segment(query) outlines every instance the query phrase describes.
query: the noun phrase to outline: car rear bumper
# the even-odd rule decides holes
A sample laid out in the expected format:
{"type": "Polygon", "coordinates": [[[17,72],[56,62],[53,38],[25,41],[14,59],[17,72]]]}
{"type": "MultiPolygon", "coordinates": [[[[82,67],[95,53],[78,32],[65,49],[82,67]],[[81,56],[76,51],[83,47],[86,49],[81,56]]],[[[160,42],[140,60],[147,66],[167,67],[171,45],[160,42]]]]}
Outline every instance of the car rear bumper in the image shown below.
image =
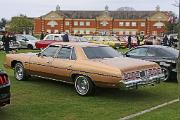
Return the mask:
{"type": "Polygon", "coordinates": [[[122,81],[120,82],[120,86],[123,87],[130,89],[136,89],[140,86],[152,85],[160,83],[162,81],[164,81],[164,74],[161,74],[159,75],[147,78],[143,78],[134,80],[126,81],[122,81]]]}
{"type": "Polygon", "coordinates": [[[5,86],[0,86],[0,107],[4,106],[8,104],[10,104],[10,84],[9,84],[5,86]]]}

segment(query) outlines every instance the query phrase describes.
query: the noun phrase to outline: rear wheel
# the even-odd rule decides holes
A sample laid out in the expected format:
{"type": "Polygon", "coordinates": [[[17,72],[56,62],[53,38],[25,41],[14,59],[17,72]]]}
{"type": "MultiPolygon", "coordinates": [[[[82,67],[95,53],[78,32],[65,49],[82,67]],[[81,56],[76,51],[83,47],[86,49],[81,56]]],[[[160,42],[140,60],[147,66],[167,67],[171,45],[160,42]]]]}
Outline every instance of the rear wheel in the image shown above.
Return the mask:
{"type": "Polygon", "coordinates": [[[82,96],[86,96],[94,94],[95,90],[95,87],[90,78],[87,77],[82,75],[78,75],[75,79],[75,89],[78,94],[82,96]]]}
{"type": "Polygon", "coordinates": [[[19,62],[15,64],[14,70],[14,74],[15,78],[19,81],[25,80],[26,78],[25,70],[24,69],[24,65],[23,67],[22,63],[19,62]]]}

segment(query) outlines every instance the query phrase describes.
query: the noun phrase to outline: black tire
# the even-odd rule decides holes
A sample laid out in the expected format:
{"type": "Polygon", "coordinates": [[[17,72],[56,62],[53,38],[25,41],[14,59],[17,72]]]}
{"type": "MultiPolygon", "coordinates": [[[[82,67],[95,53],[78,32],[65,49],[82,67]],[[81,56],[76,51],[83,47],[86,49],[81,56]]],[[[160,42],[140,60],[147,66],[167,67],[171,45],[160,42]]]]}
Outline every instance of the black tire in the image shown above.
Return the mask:
{"type": "Polygon", "coordinates": [[[33,46],[30,44],[28,44],[27,48],[29,49],[33,49],[33,46]]]}
{"type": "Polygon", "coordinates": [[[15,64],[14,71],[14,75],[16,79],[16,80],[21,81],[26,80],[27,76],[26,78],[27,75],[26,75],[24,67],[22,63],[19,62],[15,64]]]}
{"type": "Polygon", "coordinates": [[[80,75],[78,75],[75,79],[75,83],[74,86],[75,84],[75,89],[77,93],[81,96],[86,96],[93,95],[95,92],[95,87],[91,80],[91,79],[86,76],[80,75]]]}
{"type": "Polygon", "coordinates": [[[169,81],[170,79],[170,71],[167,67],[163,66],[161,66],[161,69],[165,76],[164,82],[165,81],[169,81]]]}

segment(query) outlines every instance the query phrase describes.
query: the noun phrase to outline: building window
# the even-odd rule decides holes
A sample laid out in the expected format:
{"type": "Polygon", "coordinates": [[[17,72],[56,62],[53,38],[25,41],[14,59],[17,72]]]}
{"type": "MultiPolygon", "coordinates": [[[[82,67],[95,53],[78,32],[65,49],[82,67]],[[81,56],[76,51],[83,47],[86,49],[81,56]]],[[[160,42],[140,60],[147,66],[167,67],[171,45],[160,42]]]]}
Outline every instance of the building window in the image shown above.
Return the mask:
{"type": "Polygon", "coordinates": [[[65,25],[68,26],[69,26],[70,23],[69,22],[65,22],[65,25]]]}
{"type": "Polygon", "coordinates": [[[130,22],[126,22],[125,25],[126,26],[130,26],[130,22]]]}
{"type": "Polygon", "coordinates": [[[141,22],[140,25],[141,27],[145,27],[145,22],[141,22]]]}
{"type": "Polygon", "coordinates": [[[58,33],[60,31],[58,30],[54,30],[54,33],[58,33]]]}
{"type": "Polygon", "coordinates": [[[136,22],[132,22],[132,26],[136,26],[136,22]]]}
{"type": "Polygon", "coordinates": [[[74,30],[74,34],[77,34],[78,32],[78,30],[74,30]]]}
{"type": "Polygon", "coordinates": [[[84,30],[80,30],[80,34],[84,34],[84,30]]]}
{"type": "Polygon", "coordinates": [[[90,26],[90,22],[86,22],[86,26],[90,26]]]}
{"type": "Polygon", "coordinates": [[[129,35],[130,32],[129,31],[125,31],[125,34],[128,35],[129,35]]]}
{"type": "Polygon", "coordinates": [[[86,30],[86,34],[90,34],[90,30],[86,30]]]}
{"type": "Polygon", "coordinates": [[[49,29],[47,29],[47,33],[51,33],[51,30],[49,29]]]}
{"type": "Polygon", "coordinates": [[[152,31],[152,35],[157,35],[157,31],[152,31]]]}
{"type": "Polygon", "coordinates": [[[84,26],[84,22],[80,22],[80,26],[84,26]]]}
{"type": "Polygon", "coordinates": [[[132,36],[133,35],[136,35],[136,31],[131,31],[132,36]]]}
{"type": "Polygon", "coordinates": [[[119,22],[119,26],[124,26],[124,22],[119,22]]]}
{"type": "Polygon", "coordinates": [[[74,21],[74,26],[78,26],[78,22],[76,21],[74,21]]]}
{"type": "Polygon", "coordinates": [[[121,31],[119,33],[120,35],[124,35],[122,34],[125,32],[121,31]]]}
{"type": "Polygon", "coordinates": [[[70,31],[69,30],[65,30],[66,33],[70,33],[70,31]]]}

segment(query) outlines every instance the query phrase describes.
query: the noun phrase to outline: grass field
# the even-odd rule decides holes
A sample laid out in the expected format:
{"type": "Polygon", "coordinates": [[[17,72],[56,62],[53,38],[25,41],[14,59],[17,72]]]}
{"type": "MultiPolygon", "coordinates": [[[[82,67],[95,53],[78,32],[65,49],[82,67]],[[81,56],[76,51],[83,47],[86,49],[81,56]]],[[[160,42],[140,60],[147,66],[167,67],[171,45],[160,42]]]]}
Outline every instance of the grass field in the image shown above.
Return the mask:
{"type": "MultiPolygon", "coordinates": [[[[154,86],[150,86],[136,90],[111,89],[99,88],[97,90],[95,96],[85,97],[78,96],[75,92],[73,86],[59,82],[56,82],[42,79],[32,78],[27,81],[16,81],[13,75],[13,70],[5,69],[8,73],[9,77],[11,80],[11,90],[12,96],[11,101],[11,105],[9,105],[0,110],[0,120],[115,120],[120,118],[140,111],[154,106],[168,101],[177,98],[178,90],[177,83],[164,83],[154,86]]],[[[157,116],[158,120],[166,114],[164,119],[165,120],[174,116],[175,116],[173,120],[178,118],[179,114],[177,115],[175,114],[180,112],[179,108],[180,104],[174,104],[173,106],[169,106],[159,110],[144,115],[136,118],[138,120],[140,119],[145,120],[152,120],[149,118],[156,118],[153,116],[157,116]],[[169,113],[171,115],[166,115],[169,113]]],[[[0,52],[0,68],[3,68],[3,62],[5,55],[3,52],[0,52]]],[[[18,52],[27,52],[26,50],[22,50],[18,52]]]]}

